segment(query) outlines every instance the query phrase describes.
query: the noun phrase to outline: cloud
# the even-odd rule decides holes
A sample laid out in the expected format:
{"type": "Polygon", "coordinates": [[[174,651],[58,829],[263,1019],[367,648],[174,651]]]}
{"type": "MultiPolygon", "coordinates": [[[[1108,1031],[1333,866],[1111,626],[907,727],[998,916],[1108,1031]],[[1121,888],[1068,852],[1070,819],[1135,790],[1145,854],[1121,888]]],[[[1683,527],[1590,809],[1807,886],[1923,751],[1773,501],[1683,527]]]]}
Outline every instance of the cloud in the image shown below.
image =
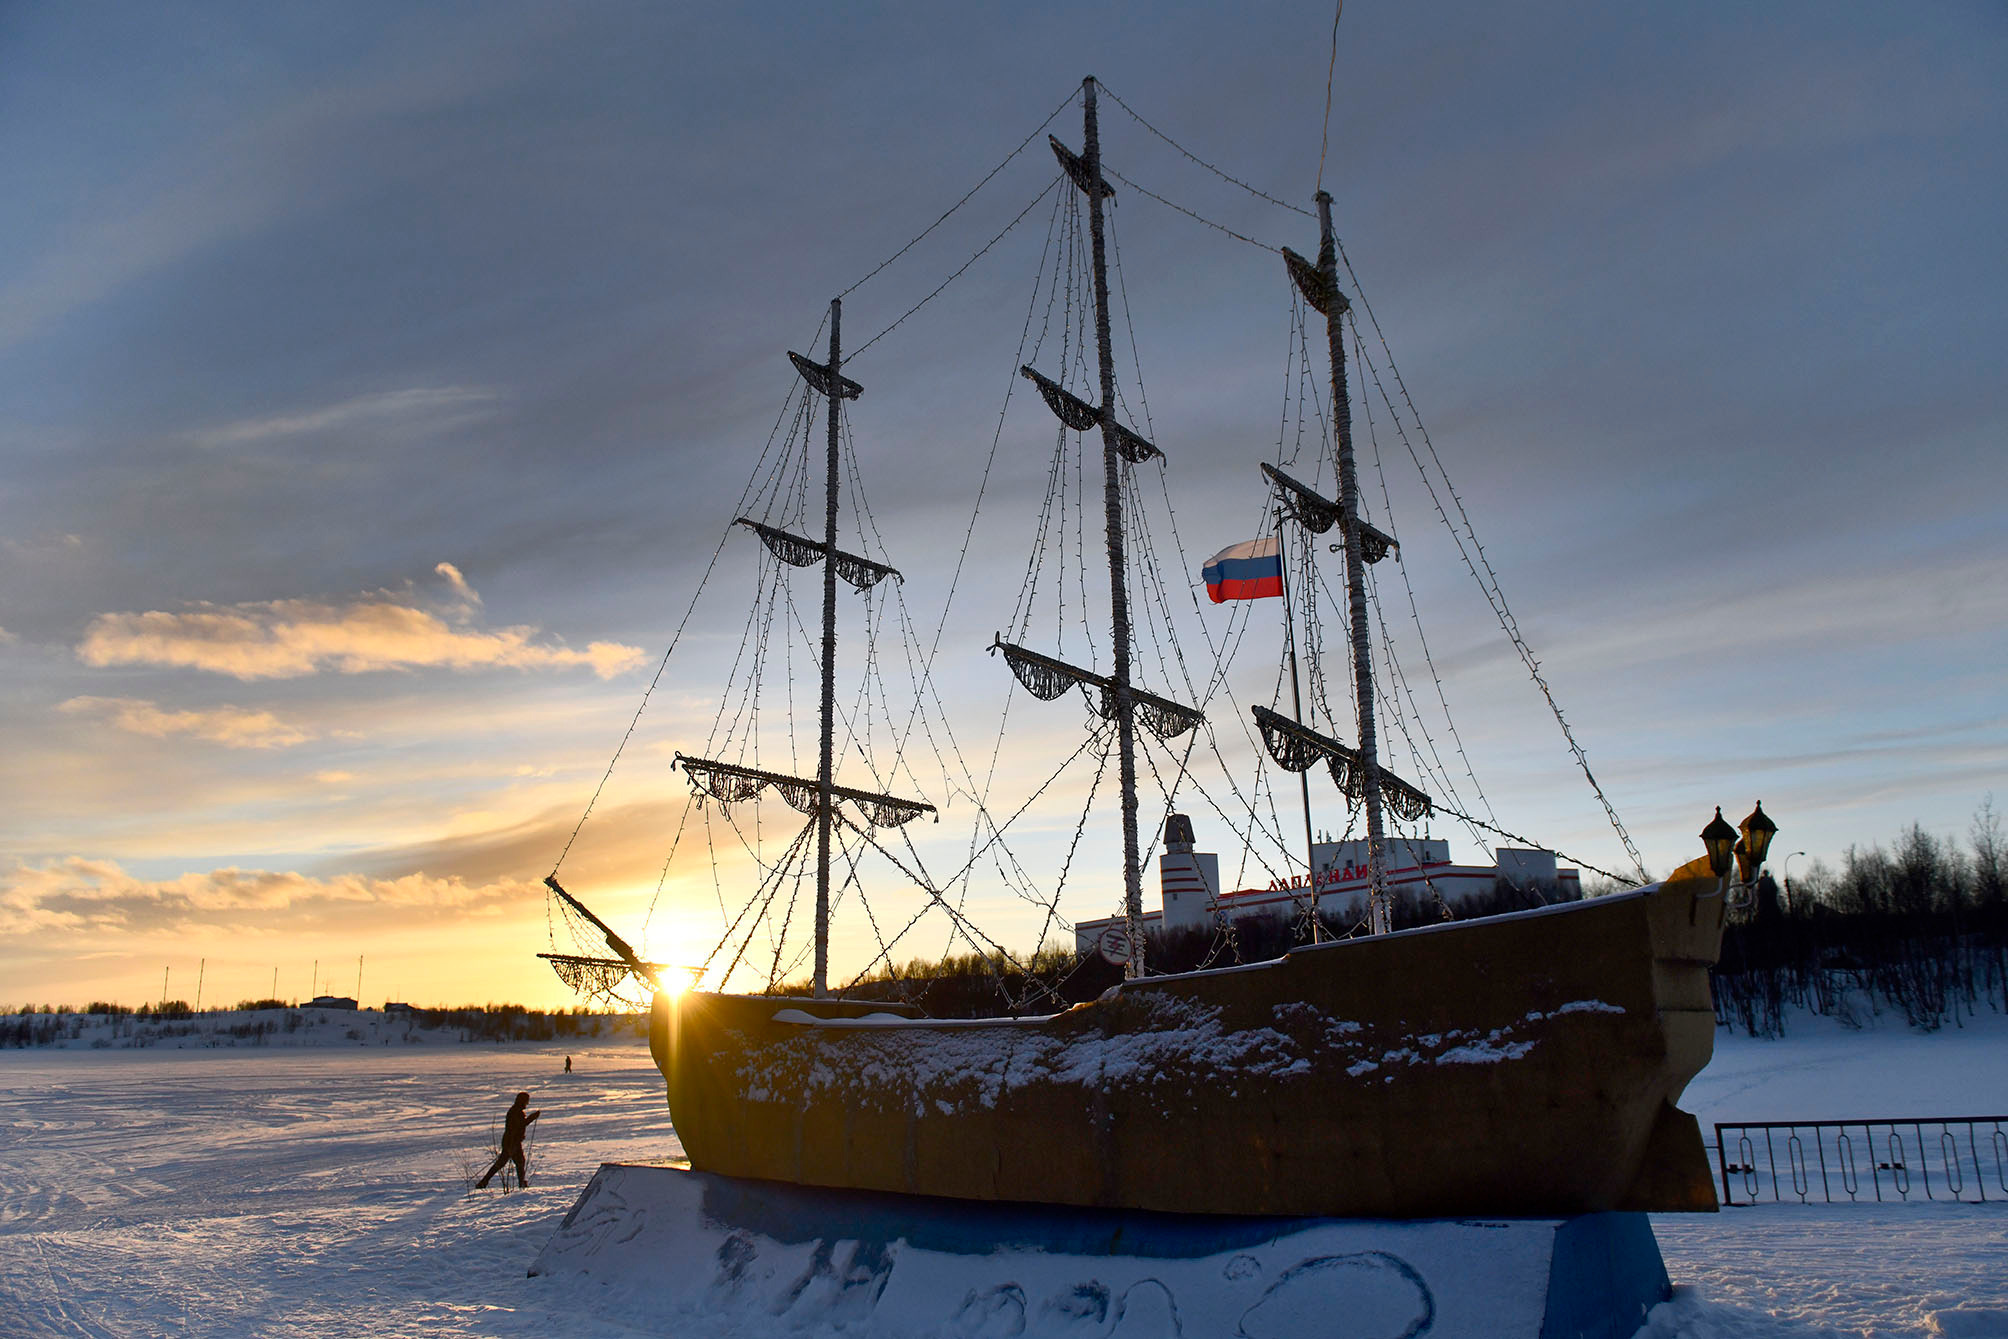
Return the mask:
{"type": "Polygon", "coordinates": [[[41,866],[18,865],[0,875],[0,934],[141,932],[204,926],[228,927],[233,930],[296,929],[325,919],[351,923],[361,909],[372,908],[408,918],[464,917],[506,904],[541,898],[541,889],[531,881],[507,879],[478,884],[415,873],[392,879],[349,875],[319,878],[291,871],[220,868],[156,880],[135,877],[116,862],[72,856],[41,866]]]}
{"type": "Polygon", "coordinates": [[[209,447],[243,445],[360,426],[386,427],[421,420],[436,428],[477,418],[498,395],[493,391],[474,386],[416,387],[365,394],[326,405],[270,416],[245,419],[198,431],[190,436],[199,445],[209,447]]]}
{"type": "Polygon", "coordinates": [[[481,601],[456,568],[443,562],[436,571],[447,579],[452,598],[443,608],[425,608],[415,591],[375,591],[338,603],[298,598],[220,606],[201,602],[180,612],[107,613],[93,619],[75,653],[90,666],[145,665],[201,669],[245,680],[300,677],[326,670],[347,674],[440,667],[461,670],[493,668],[545,669],[587,666],[604,680],[642,663],[641,649],[612,642],[592,642],[583,651],[541,639],[540,630],[529,626],[484,629],[472,626],[481,601]]]}
{"type": "Polygon", "coordinates": [[[208,710],[162,710],[152,701],[142,699],[78,696],[61,703],[58,709],[66,713],[102,717],[123,730],[155,738],[185,735],[218,743],[230,748],[270,749],[288,747],[313,738],[312,733],[284,721],[270,712],[226,705],[208,710]]]}
{"type": "Polygon", "coordinates": [[[453,563],[441,561],[433,571],[447,581],[455,596],[465,608],[465,617],[471,617],[473,611],[479,608],[482,602],[477,592],[466,582],[462,573],[453,563]]]}
{"type": "Polygon", "coordinates": [[[0,645],[5,645],[17,641],[18,637],[3,627],[0,627],[0,645]]]}

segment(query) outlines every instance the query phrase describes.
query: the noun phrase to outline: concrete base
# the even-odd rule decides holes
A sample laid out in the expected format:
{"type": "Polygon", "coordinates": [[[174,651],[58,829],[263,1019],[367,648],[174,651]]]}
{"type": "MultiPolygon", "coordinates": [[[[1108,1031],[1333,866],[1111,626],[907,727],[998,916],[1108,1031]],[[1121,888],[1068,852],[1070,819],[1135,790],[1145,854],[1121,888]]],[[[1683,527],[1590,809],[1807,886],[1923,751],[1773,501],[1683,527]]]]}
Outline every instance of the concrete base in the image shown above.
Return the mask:
{"type": "Polygon", "coordinates": [[[1434,1339],[1627,1339],[1671,1287],[1646,1216],[1612,1212],[1560,1219],[1406,1221],[1227,1218],[981,1203],[810,1188],[713,1176],[676,1169],[607,1164],[597,1172],[529,1272],[604,1284],[607,1305],[661,1325],[687,1316],[777,1331],[896,1335],[1053,1335],[1121,1339],[1148,1335],[1434,1339]]]}

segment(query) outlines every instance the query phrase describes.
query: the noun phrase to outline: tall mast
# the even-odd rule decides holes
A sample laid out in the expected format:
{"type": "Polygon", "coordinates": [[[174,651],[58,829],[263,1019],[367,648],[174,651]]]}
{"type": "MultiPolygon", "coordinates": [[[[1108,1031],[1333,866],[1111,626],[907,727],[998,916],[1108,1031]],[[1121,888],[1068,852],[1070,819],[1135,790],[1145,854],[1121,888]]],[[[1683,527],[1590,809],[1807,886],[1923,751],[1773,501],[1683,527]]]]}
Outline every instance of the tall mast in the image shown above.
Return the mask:
{"type": "Polygon", "coordinates": [[[1336,274],[1336,245],[1331,216],[1332,196],[1320,190],[1316,197],[1320,222],[1319,274],[1331,299],[1325,311],[1331,368],[1332,400],[1340,480],[1339,504],[1344,541],[1362,787],[1368,827],[1369,932],[1386,934],[1392,927],[1384,857],[1381,778],[1378,765],[1371,660],[1365,589],[1365,566],[1343,341],[1343,320],[1349,305],[1340,296],[1336,274]]]}
{"type": "Polygon", "coordinates": [[[1130,695],[1130,627],[1115,396],[1098,123],[1096,81],[1090,76],[1084,80],[1084,160],[1089,206],[1104,459],[1105,514],[1111,589],[1113,663],[1110,684],[1119,739],[1119,771],[1124,844],[1125,928],[1132,949],[1125,970],[1128,977],[1145,974],[1142,928],[1142,877],[1137,816],[1134,708],[1130,695]]]}
{"type": "Polygon", "coordinates": [[[1103,201],[1113,193],[1101,176],[1096,84],[1092,77],[1084,80],[1085,152],[1078,156],[1051,135],[1048,141],[1068,177],[1089,199],[1098,360],[1100,406],[1089,404],[1029,366],[1021,367],[1065,429],[1084,434],[1092,427],[1101,427],[1104,452],[1104,500],[1111,593],[1113,671],[1107,675],[1067,663],[1024,646],[995,641],[990,650],[1002,651],[1015,676],[1035,697],[1049,702],[1077,686],[1100,696],[1100,714],[1116,723],[1119,741],[1119,768],[1124,841],[1124,924],[1130,947],[1125,976],[1142,976],[1145,970],[1142,919],[1142,876],[1137,818],[1135,728],[1138,721],[1163,741],[1175,738],[1203,723],[1204,713],[1135,686],[1131,680],[1131,641],[1122,504],[1122,461],[1136,466],[1164,455],[1157,447],[1118,421],[1110,324],[1103,201]]]}
{"type": "MultiPolygon", "coordinates": [[[[823,565],[823,591],[820,725],[817,825],[817,880],[814,931],[813,993],[818,999],[827,995],[829,914],[830,910],[830,844],[833,809],[834,697],[836,637],[837,561],[829,555],[823,565]]],[[[824,547],[825,555],[836,554],[839,483],[841,316],[841,298],[831,301],[828,373],[832,389],[827,397],[827,436],[824,547]]]]}
{"type": "Polygon", "coordinates": [[[814,926],[813,992],[818,998],[828,994],[831,835],[838,801],[854,803],[867,823],[875,827],[895,827],[935,808],[924,802],[840,785],[834,779],[836,608],[837,578],[864,592],[885,578],[903,579],[897,569],[867,557],[839,549],[836,543],[840,480],[841,400],[859,398],[863,387],[841,374],[841,299],[831,302],[829,365],[819,364],[791,350],[788,357],[813,392],[828,399],[824,535],[818,540],[741,516],[735,523],[752,530],[781,562],[800,567],[823,563],[823,588],[819,763],[814,778],[777,773],[739,763],[677,754],[675,760],[698,789],[725,804],[748,800],[771,786],[780,787],[792,808],[807,810],[809,793],[815,793],[817,884],[814,926]]]}

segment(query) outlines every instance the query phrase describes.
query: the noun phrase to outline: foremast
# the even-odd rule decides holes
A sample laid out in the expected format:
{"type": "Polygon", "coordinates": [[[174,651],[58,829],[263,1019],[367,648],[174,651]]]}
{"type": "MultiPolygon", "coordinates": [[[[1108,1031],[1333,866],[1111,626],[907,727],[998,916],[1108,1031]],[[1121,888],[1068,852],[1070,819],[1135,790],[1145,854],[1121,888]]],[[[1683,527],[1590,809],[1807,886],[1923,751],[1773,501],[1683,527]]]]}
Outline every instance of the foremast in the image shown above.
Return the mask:
{"type": "Polygon", "coordinates": [[[812,989],[818,999],[828,994],[831,846],[839,801],[853,803],[870,826],[895,827],[935,808],[923,802],[839,785],[835,779],[835,695],[838,578],[863,591],[888,576],[900,579],[898,570],[837,547],[841,476],[841,401],[860,397],[863,387],[842,374],[841,299],[831,300],[828,364],[819,364],[791,350],[788,357],[812,390],[824,396],[827,408],[825,501],[823,539],[816,541],[742,517],[736,522],[754,531],[779,560],[793,566],[823,565],[818,769],[814,778],[798,777],[719,760],[677,756],[676,761],[699,789],[724,803],[752,798],[771,785],[793,809],[812,813],[816,834],[816,882],[812,989]]]}

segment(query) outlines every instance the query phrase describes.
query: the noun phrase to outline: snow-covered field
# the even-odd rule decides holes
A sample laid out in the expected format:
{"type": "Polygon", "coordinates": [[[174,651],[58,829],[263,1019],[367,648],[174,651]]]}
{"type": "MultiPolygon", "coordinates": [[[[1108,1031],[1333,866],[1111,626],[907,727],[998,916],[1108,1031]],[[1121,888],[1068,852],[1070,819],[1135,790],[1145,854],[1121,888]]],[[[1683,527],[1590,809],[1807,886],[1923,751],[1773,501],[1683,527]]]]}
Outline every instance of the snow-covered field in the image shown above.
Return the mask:
{"type": "MultiPolygon", "coordinates": [[[[684,1317],[637,1329],[637,1311],[598,1307],[592,1284],[524,1273],[599,1162],[666,1162],[679,1152],[644,1045],[347,1045],[314,1048],[0,1051],[0,1336],[327,1336],[708,1333],[684,1317]],[[469,1192],[505,1104],[520,1087],[545,1114],[535,1129],[529,1190],[469,1192]]],[[[1777,1206],[1654,1220],[1677,1291],[1642,1333],[1654,1339],[1798,1339],[1818,1335],[1932,1335],[2008,1339],[2008,1200],[1996,1205],[1777,1206]]],[[[1683,1102],[1702,1122],[2008,1113],[2008,1020],[1988,1015],[1970,1027],[1923,1036],[1889,1023],[1862,1033],[1801,1019],[1782,1043],[1719,1035],[1716,1058],[1683,1102]]]]}

